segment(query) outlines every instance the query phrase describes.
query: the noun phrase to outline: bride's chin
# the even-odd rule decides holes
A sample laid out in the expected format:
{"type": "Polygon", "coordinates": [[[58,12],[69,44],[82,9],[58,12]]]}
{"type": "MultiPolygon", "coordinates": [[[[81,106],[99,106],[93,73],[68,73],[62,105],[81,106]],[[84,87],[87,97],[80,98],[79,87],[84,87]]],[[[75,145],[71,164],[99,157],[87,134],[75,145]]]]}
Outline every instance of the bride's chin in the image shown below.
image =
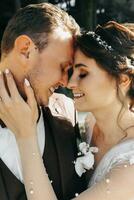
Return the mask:
{"type": "Polygon", "coordinates": [[[80,112],[89,112],[89,108],[86,107],[86,105],[82,104],[83,103],[79,104],[75,103],[75,109],[80,112]]]}
{"type": "Polygon", "coordinates": [[[79,105],[75,105],[75,109],[80,112],[84,112],[83,108],[79,105]]]}

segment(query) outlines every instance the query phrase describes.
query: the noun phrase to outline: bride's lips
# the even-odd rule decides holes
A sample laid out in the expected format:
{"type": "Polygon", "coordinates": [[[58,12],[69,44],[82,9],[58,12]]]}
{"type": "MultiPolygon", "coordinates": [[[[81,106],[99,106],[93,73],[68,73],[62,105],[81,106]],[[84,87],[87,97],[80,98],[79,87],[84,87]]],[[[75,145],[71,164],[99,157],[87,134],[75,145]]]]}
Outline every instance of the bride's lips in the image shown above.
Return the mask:
{"type": "Polygon", "coordinates": [[[74,99],[78,99],[86,95],[83,93],[73,93],[73,95],[74,99]]]}

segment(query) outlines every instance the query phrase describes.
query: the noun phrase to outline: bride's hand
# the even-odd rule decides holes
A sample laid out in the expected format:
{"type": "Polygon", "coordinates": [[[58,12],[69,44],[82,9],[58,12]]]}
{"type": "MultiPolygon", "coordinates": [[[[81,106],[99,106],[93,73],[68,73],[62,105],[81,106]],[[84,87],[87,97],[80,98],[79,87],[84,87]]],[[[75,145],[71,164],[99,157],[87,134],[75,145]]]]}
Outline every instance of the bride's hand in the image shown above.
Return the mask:
{"type": "Polygon", "coordinates": [[[0,117],[1,119],[5,124],[14,134],[16,138],[27,137],[36,132],[36,124],[38,116],[38,109],[33,90],[30,85],[30,84],[26,78],[24,82],[24,87],[27,98],[27,102],[25,102],[19,93],[12,75],[10,71],[7,68],[5,71],[5,76],[7,83],[7,85],[9,92],[7,90],[4,82],[3,75],[0,71],[0,117]]]}

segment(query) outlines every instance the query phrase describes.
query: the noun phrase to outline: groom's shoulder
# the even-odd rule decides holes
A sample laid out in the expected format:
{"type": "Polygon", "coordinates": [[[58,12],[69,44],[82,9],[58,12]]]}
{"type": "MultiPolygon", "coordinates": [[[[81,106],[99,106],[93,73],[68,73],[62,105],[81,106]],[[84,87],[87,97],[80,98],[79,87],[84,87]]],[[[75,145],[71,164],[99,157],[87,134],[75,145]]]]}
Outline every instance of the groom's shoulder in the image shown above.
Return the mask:
{"type": "MultiPolygon", "coordinates": [[[[67,125],[71,124],[73,127],[75,124],[75,112],[74,103],[72,99],[64,95],[64,94],[55,93],[50,97],[49,102],[49,107],[53,116],[55,117],[53,118],[57,118],[57,123],[61,121],[65,123],[67,125]]],[[[63,124],[62,122],[61,126],[63,124]]]]}

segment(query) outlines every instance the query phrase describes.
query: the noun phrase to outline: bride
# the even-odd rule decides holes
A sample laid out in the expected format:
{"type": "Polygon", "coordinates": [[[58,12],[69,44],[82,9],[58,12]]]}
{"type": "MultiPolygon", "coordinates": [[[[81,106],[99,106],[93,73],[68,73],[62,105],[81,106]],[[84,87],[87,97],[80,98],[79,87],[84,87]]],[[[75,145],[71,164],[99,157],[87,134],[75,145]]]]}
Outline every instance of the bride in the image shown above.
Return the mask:
{"type": "MultiPolygon", "coordinates": [[[[106,25],[97,27],[95,32],[86,32],[76,38],[76,48],[73,74],[67,86],[73,90],[76,109],[80,111],[92,112],[96,119],[96,125],[97,129],[94,129],[91,145],[98,147],[99,151],[95,155],[94,173],[89,184],[89,189],[79,195],[77,194],[75,198],[79,200],[132,200],[134,197],[134,192],[133,188],[134,182],[134,116],[133,108],[134,100],[134,35],[130,30],[115,22],[108,22],[106,25]]],[[[38,147],[36,135],[36,122],[38,114],[36,106],[36,102],[33,98],[33,92],[29,82],[25,81],[25,89],[28,99],[28,103],[31,113],[34,113],[34,117],[31,115],[28,116],[32,118],[31,123],[31,129],[24,132],[20,131],[12,124],[10,119],[6,119],[4,111],[2,117],[4,123],[8,124],[16,136],[21,156],[24,180],[28,199],[31,200],[56,200],[57,198],[54,192],[43,165],[41,156],[38,147]]],[[[2,110],[3,102],[0,100],[0,110],[2,110]]],[[[6,74],[7,79],[11,78],[11,74],[6,74]]],[[[27,104],[23,104],[24,108],[27,104]]],[[[10,91],[10,85],[8,85],[9,89],[10,91]]]]}

